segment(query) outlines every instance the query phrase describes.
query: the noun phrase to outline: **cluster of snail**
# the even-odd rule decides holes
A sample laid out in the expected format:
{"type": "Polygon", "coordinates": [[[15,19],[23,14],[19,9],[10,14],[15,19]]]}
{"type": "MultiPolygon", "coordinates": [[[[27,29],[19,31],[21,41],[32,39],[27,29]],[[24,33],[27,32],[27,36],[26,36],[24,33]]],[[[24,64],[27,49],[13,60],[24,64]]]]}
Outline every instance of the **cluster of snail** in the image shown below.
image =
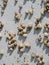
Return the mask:
{"type": "Polygon", "coordinates": [[[49,22],[46,22],[45,27],[46,32],[44,33],[44,37],[46,37],[46,38],[43,43],[45,44],[43,45],[47,45],[45,46],[49,47],[49,22]]]}
{"type": "Polygon", "coordinates": [[[37,59],[37,62],[42,65],[43,64],[45,63],[43,57],[43,55],[36,54],[33,52],[32,51],[31,57],[37,59]]]}
{"type": "Polygon", "coordinates": [[[24,62],[23,65],[32,65],[28,62],[24,62]]]}
{"type": "Polygon", "coordinates": [[[7,37],[8,43],[8,49],[12,51],[14,50],[17,45],[17,41],[13,38],[17,35],[15,33],[11,32],[9,32],[7,37]]]}
{"type": "Polygon", "coordinates": [[[25,14],[33,14],[33,9],[29,9],[31,10],[27,10],[26,9],[25,14]]]}
{"type": "Polygon", "coordinates": [[[26,48],[30,48],[31,47],[29,42],[23,43],[25,44],[17,42],[14,37],[16,36],[13,32],[9,32],[7,37],[8,43],[8,48],[11,52],[12,51],[16,48],[17,45],[20,52],[24,52],[25,49],[26,48]],[[24,47],[25,45],[25,48],[24,47]]]}
{"type": "Polygon", "coordinates": [[[31,24],[33,23],[29,23],[26,27],[24,24],[25,23],[20,23],[20,25],[18,27],[18,34],[24,37],[27,37],[27,31],[30,31],[31,30],[33,25],[31,24]]]}
{"type": "Polygon", "coordinates": [[[0,38],[1,40],[2,36],[1,32],[4,25],[0,20],[0,38]]]}
{"type": "Polygon", "coordinates": [[[20,13],[19,12],[15,12],[15,18],[16,20],[20,20],[20,13]]]}
{"type": "Polygon", "coordinates": [[[40,21],[40,18],[37,18],[35,24],[34,30],[35,28],[35,30],[43,28],[42,27],[42,25],[40,21]]]}
{"type": "Polygon", "coordinates": [[[44,26],[47,32],[49,31],[49,22],[46,22],[45,26],[44,26]]]}
{"type": "MultiPolygon", "coordinates": [[[[37,63],[41,65],[43,65],[45,62],[43,56],[43,55],[36,54],[33,52],[32,51],[31,58],[36,59],[37,63]]],[[[24,61],[23,65],[30,65],[32,64],[28,61],[24,61]]]]}
{"type": "Polygon", "coordinates": [[[23,45],[23,43],[19,43],[17,44],[18,48],[18,49],[21,53],[25,52],[25,49],[30,49],[30,47],[31,47],[29,42],[25,42],[23,45]]]}
{"type": "Polygon", "coordinates": [[[3,6],[6,7],[7,5],[8,0],[3,0],[3,6]]]}
{"type": "Polygon", "coordinates": [[[45,5],[45,12],[46,10],[49,14],[49,1],[47,1],[45,5]]]}
{"type": "Polygon", "coordinates": [[[3,16],[4,12],[4,11],[7,5],[8,1],[9,0],[3,0],[3,6],[1,6],[1,13],[3,16]]]}
{"type": "Polygon", "coordinates": [[[42,0],[43,3],[44,1],[44,8],[41,9],[41,14],[44,15],[46,11],[47,12],[49,13],[49,0],[42,0]]]}
{"type": "Polygon", "coordinates": [[[0,20],[0,29],[1,31],[4,25],[0,20]]]}
{"type": "Polygon", "coordinates": [[[43,39],[41,35],[38,36],[37,40],[42,43],[44,43],[44,46],[45,44],[48,48],[49,46],[49,22],[46,22],[45,27],[44,25],[45,32],[43,33],[44,37],[43,39]]]}

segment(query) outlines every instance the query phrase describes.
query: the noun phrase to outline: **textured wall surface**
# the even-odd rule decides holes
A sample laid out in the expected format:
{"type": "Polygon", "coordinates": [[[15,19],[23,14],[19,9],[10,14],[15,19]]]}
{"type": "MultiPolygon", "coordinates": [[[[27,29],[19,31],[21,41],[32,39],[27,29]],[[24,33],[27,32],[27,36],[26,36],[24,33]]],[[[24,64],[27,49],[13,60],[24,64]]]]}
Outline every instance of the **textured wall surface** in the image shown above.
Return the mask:
{"type": "MultiPolygon", "coordinates": [[[[34,65],[38,64],[34,61],[31,62],[30,58],[31,60],[31,54],[32,52],[39,53],[40,56],[40,54],[43,55],[44,61],[45,59],[45,64],[43,65],[49,65],[49,48],[45,47],[42,43],[42,46],[41,44],[37,44],[36,40],[39,34],[40,35],[41,34],[43,38],[43,31],[44,25],[48,20],[49,22],[49,14],[47,14],[43,17],[42,22],[42,27],[43,27],[41,31],[39,33],[38,31],[34,33],[34,27],[36,19],[37,17],[38,19],[41,15],[40,11],[41,9],[41,0],[37,0],[33,3],[32,1],[34,0],[30,1],[30,0],[29,1],[24,0],[19,0],[17,4],[15,6],[14,2],[15,4],[14,0],[8,0],[8,3],[6,8],[5,8],[3,16],[1,16],[1,6],[0,7],[0,22],[1,20],[4,24],[3,30],[1,31],[2,35],[2,38],[0,42],[0,49],[2,49],[4,53],[3,57],[1,58],[0,59],[0,65],[3,65],[4,62],[6,65],[13,65],[11,64],[17,65],[21,65],[22,64],[23,65],[24,59],[24,57],[26,57],[26,61],[28,61],[32,64],[30,65],[34,65]],[[7,48],[8,42],[6,42],[6,38],[7,34],[5,36],[6,31],[5,33],[5,29],[7,31],[14,31],[16,34],[16,40],[19,41],[23,42],[27,41],[30,42],[31,46],[31,48],[27,53],[27,51],[23,53],[21,57],[19,55],[21,54],[18,54],[18,50],[16,46],[16,48],[10,56],[8,52],[7,53],[8,47],[7,48]],[[17,28],[19,24],[20,21],[21,23],[21,21],[25,23],[27,26],[27,23],[32,22],[33,22],[33,27],[29,34],[28,35],[26,39],[24,39],[18,36],[17,33],[18,32],[17,28]],[[19,22],[16,21],[15,23],[14,14],[16,11],[19,11],[19,5],[23,5],[23,7],[21,11],[21,18],[19,22]],[[29,9],[31,9],[31,5],[34,9],[34,12],[31,18],[29,18],[29,16],[25,19],[24,20],[25,16],[25,11],[29,9]],[[26,1],[25,5],[24,3],[26,1]],[[20,59],[17,59],[18,58],[20,59]],[[18,61],[20,62],[17,62],[18,61]]],[[[0,4],[2,5],[2,2],[4,1],[0,0],[0,4]]]]}

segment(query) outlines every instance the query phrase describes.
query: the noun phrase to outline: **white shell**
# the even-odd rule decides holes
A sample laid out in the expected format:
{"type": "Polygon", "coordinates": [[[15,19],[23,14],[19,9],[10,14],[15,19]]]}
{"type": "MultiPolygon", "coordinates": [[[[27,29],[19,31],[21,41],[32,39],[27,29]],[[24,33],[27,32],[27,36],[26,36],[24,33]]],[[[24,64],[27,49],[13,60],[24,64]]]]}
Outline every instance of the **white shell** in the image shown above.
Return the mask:
{"type": "Polygon", "coordinates": [[[45,37],[48,37],[49,34],[46,32],[44,34],[45,37]]]}
{"type": "Polygon", "coordinates": [[[26,29],[27,28],[23,29],[23,33],[26,33],[26,29]]]}
{"type": "Polygon", "coordinates": [[[41,13],[43,16],[44,12],[44,8],[41,9],[41,13]]]}
{"type": "Polygon", "coordinates": [[[23,37],[27,37],[27,34],[23,34],[23,37]]]}
{"type": "Polygon", "coordinates": [[[4,54],[3,50],[0,50],[0,55],[3,55],[4,54]]]}
{"type": "Polygon", "coordinates": [[[29,48],[30,47],[30,43],[28,42],[26,42],[25,45],[25,47],[29,48]]]}

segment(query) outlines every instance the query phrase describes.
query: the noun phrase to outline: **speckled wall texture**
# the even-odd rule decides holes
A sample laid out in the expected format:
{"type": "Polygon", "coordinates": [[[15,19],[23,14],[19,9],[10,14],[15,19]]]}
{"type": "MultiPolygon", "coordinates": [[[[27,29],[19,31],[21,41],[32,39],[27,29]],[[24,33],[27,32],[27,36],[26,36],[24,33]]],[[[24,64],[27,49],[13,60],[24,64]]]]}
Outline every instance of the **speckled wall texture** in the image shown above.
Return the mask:
{"type": "MultiPolygon", "coordinates": [[[[44,65],[49,65],[49,47],[47,46],[46,45],[46,44],[44,46],[44,40],[43,39],[44,39],[44,35],[46,35],[47,33],[48,35],[47,35],[49,41],[49,36],[49,32],[46,32],[47,30],[48,29],[44,30],[46,28],[44,27],[46,24],[47,21],[48,23],[47,27],[49,24],[49,12],[45,11],[47,12],[44,12],[44,15],[42,12],[41,14],[41,9],[47,6],[44,6],[45,3],[40,1],[43,1],[41,0],[18,0],[18,2],[15,2],[15,0],[8,0],[8,2],[6,3],[5,2],[3,3],[4,0],[0,0],[0,20],[4,25],[1,31],[0,32],[1,35],[0,36],[2,37],[0,41],[0,50],[4,51],[3,52],[3,56],[2,57],[0,53],[0,65],[4,65],[2,64],[7,65],[25,65],[23,64],[24,62],[24,58],[26,63],[27,62],[28,62],[32,65],[37,65],[38,60],[34,58],[35,59],[31,59],[31,55],[33,51],[35,54],[39,54],[39,56],[43,55],[44,63],[44,65]],[[11,41],[6,41],[7,35],[8,37],[8,32],[10,32],[10,31],[14,32],[16,35],[14,39],[16,40],[18,46],[19,44],[19,43],[23,43],[24,47],[25,47],[24,43],[28,43],[26,42],[30,43],[30,47],[29,50],[27,49],[26,48],[22,54],[20,51],[18,53],[18,47],[17,45],[16,47],[11,54],[11,50],[9,53],[8,51],[8,42],[9,42],[11,41]],[[24,33],[28,36],[24,38],[24,37],[19,35],[18,32],[18,27],[20,23],[24,23],[24,24],[26,27],[26,29],[29,23],[30,23],[34,24],[33,25],[31,29],[28,33],[24,33]],[[39,36],[40,34],[42,38],[42,41],[43,42],[38,42],[37,39],[39,36]],[[35,24],[37,24],[37,25],[39,24],[39,29],[38,31],[38,27],[36,31],[34,28],[35,28],[35,24]],[[40,18],[40,21],[38,24],[37,23],[35,23],[37,20],[37,18],[40,18]],[[16,17],[19,17],[17,21],[15,17],[15,12],[17,12],[16,15],[16,17]],[[28,14],[28,11],[32,10],[31,12],[33,13],[31,13],[29,12],[28,14]],[[5,3],[6,5],[7,4],[5,8],[4,7],[5,3]],[[27,12],[27,15],[26,14],[25,12],[27,12]]],[[[49,8],[49,2],[48,4],[48,10],[49,8]]],[[[47,38],[45,38],[46,41],[47,39],[47,38]]],[[[48,42],[47,43],[49,43],[49,42],[48,40],[48,42]]],[[[43,9],[42,11],[43,13],[43,9]]],[[[0,28],[1,30],[1,26],[0,28]]]]}

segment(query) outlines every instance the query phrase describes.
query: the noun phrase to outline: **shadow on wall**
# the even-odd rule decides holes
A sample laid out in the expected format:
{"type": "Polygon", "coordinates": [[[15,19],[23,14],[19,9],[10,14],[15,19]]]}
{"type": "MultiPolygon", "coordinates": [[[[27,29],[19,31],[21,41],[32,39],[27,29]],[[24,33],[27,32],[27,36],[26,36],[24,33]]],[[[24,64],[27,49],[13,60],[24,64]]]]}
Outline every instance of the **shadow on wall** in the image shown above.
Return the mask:
{"type": "Polygon", "coordinates": [[[18,52],[19,56],[20,58],[22,56],[24,52],[20,52],[18,48],[17,54],[18,52]]]}
{"type": "Polygon", "coordinates": [[[3,55],[0,55],[0,61],[2,59],[3,55]]]}
{"type": "Polygon", "coordinates": [[[23,4],[25,5],[27,1],[32,1],[30,2],[35,3],[36,0],[24,0],[23,4]]]}
{"type": "Polygon", "coordinates": [[[17,1],[15,1],[14,4],[15,6],[17,3],[17,1]]]}
{"type": "Polygon", "coordinates": [[[16,48],[16,47],[12,50],[8,49],[7,52],[7,54],[8,52],[10,56],[16,48]]]}
{"type": "Polygon", "coordinates": [[[45,49],[45,53],[48,54],[49,57],[49,47],[46,47],[44,44],[43,49],[44,51],[45,49]]]}
{"type": "Polygon", "coordinates": [[[20,37],[19,35],[18,40],[22,41],[22,43],[24,43],[26,39],[25,37],[21,36],[20,37]]]}
{"type": "Polygon", "coordinates": [[[40,47],[42,46],[43,45],[43,47],[42,49],[44,50],[46,54],[48,54],[49,57],[49,47],[48,47],[44,45],[43,44],[44,43],[37,42],[36,40],[36,45],[40,47]]]}
{"type": "Polygon", "coordinates": [[[37,29],[39,30],[34,30],[34,34],[39,34],[41,31],[41,29],[37,29]]]}

